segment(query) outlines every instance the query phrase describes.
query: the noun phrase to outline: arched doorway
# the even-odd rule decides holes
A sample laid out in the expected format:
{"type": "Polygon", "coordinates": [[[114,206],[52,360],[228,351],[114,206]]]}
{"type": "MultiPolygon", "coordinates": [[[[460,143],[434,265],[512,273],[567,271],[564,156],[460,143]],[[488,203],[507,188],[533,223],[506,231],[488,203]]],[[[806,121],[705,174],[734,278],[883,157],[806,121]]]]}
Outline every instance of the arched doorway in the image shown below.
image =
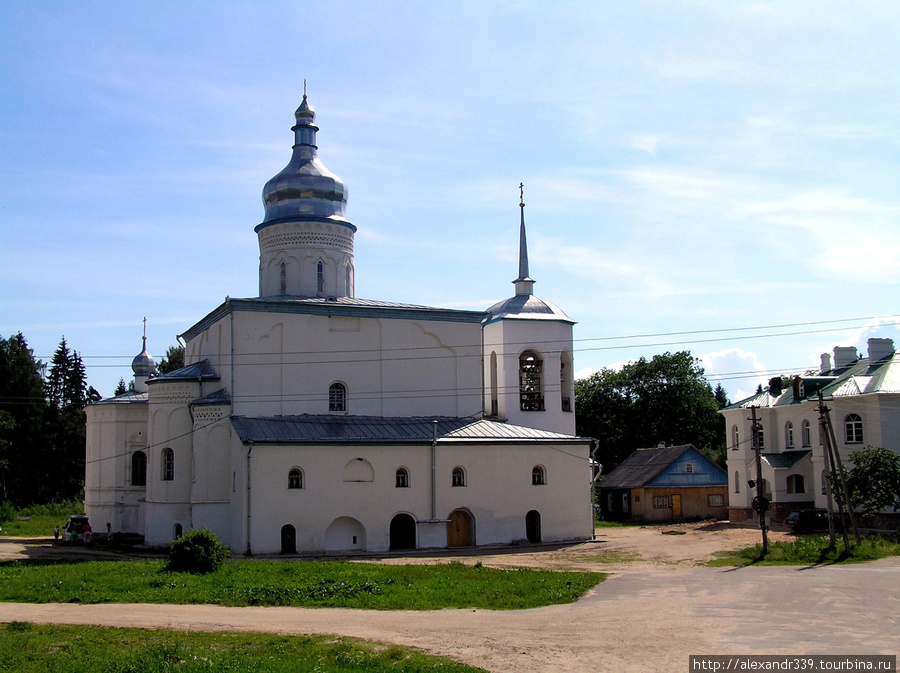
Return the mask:
{"type": "Polygon", "coordinates": [[[413,517],[408,514],[400,513],[393,517],[390,524],[390,550],[410,550],[416,548],[416,523],[413,517]]]}
{"type": "Polygon", "coordinates": [[[293,525],[287,524],[281,528],[281,554],[292,554],[296,553],[296,531],[293,525]]]}
{"type": "Polygon", "coordinates": [[[451,513],[447,527],[447,543],[448,547],[461,547],[474,545],[474,534],[473,536],[474,523],[470,514],[464,510],[456,510],[451,513]]]}
{"type": "Polygon", "coordinates": [[[526,537],[530,543],[541,543],[541,520],[540,513],[535,510],[531,510],[526,515],[525,524],[526,522],[526,537]]]}

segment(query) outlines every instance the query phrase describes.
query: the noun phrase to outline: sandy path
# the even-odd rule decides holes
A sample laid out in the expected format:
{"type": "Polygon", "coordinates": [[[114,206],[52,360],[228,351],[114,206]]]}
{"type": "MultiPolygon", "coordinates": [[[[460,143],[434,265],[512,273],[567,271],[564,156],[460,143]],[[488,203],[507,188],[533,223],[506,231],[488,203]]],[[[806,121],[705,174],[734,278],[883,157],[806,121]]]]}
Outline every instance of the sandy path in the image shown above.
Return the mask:
{"type": "MultiPolygon", "coordinates": [[[[24,621],[207,630],[262,631],[345,635],[415,647],[495,671],[609,671],[642,673],[687,670],[688,654],[765,653],[804,654],[896,654],[900,644],[900,559],[888,559],[871,564],[807,569],[793,567],[724,569],[696,566],[696,559],[730,546],[735,539],[755,540],[759,532],[734,529],[721,534],[695,526],[681,529],[686,535],[664,535],[661,528],[612,529],[597,542],[521,554],[488,553],[477,556],[486,565],[537,565],[540,558],[549,567],[588,567],[615,571],[613,577],[576,604],[520,611],[448,610],[429,612],[378,612],[336,609],[268,608],[225,608],[220,606],[0,604],[0,621],[24,621]],[[624,556],[638,554],[644,560],[624,561],[624,556]]],[[[446,562],[446,557],[418,557],[419,562],[446,562]]]]}

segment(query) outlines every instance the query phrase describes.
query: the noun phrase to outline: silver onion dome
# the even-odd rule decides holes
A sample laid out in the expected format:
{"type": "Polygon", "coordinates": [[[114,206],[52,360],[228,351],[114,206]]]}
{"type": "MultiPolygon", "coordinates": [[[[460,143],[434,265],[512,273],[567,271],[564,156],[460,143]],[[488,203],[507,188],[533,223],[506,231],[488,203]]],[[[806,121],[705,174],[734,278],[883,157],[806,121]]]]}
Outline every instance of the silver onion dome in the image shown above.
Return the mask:
{"type": "Polygon", "coordinates": [[[348,190],[340,178],[329,171],[317,157],[315,114],[304,93],[303,99],[295,114],[296,124],[292,128],[295,137],[292,156],[288,165],[265,185],[262,196],[265,208],[265,219],[256,230],[280,221],[313,220],[324,220],[355,228],[345,217],[348,190]]]}
{"type": "Polygon", "coordinates": [[[136,377],[152,377],[156,372],[156,364],[154,359],[148,352],[146,346],[146,335],[143,338],[143,347],[142,352],[133,359],[132,364],[132,368],[133,372],[136,377]]]}

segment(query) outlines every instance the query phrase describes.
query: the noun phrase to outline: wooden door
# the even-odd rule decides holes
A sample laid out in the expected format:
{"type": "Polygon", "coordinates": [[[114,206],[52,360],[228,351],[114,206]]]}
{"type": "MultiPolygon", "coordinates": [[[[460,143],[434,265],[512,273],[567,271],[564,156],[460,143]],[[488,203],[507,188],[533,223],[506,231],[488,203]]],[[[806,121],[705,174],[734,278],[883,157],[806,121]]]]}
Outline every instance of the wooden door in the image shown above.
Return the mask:
{"type": "Polygon", "coordinates": [[[465,511],[457,510],[451,514],[447,529],[448,533],[448,547],[472,546],[471,535],[471,524],[469,516],[465,511]]]}
{"type": "Polygon", "coordinates": [[[673,513],[673,518],[680,518],[682,515],[682,503],[680,494],[675,494],[671,496],[671,500],[673,513]]]}

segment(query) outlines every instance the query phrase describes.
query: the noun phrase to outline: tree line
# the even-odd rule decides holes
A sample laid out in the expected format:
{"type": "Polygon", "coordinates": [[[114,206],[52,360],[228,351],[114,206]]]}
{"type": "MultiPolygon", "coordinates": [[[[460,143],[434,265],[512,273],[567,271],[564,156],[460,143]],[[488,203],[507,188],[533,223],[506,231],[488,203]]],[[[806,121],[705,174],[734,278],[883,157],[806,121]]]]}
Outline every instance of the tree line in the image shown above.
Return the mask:
{"type": "Polygon", "coordinates": [[[80,355],[71,349],[63,337],[48,366],[35,358],[21,332],[9,338],[0,337],[0,502],[10,502],[17,507],[80,498],[83,487],[85,460],[85,405],[100,399],[99,393],[87,383],[84,363],[80,355]]]}
{"type": "Polygon", "coordinates": [[[717,411],[731,403],[720,383],[714,390],[707,381],[702,367],[689,351],[656,355],[650,361],[643,357],[616,370],[606,368],[588,378],[575,381],[577,435],[597,438],[598,444],[594,457],[602,466],[603,473],[607,474],[638,448],[653,448],[662,443],[669,445],[692,444],[721,466],[725,466],[726,447],[725,420],[717,411]]]}

